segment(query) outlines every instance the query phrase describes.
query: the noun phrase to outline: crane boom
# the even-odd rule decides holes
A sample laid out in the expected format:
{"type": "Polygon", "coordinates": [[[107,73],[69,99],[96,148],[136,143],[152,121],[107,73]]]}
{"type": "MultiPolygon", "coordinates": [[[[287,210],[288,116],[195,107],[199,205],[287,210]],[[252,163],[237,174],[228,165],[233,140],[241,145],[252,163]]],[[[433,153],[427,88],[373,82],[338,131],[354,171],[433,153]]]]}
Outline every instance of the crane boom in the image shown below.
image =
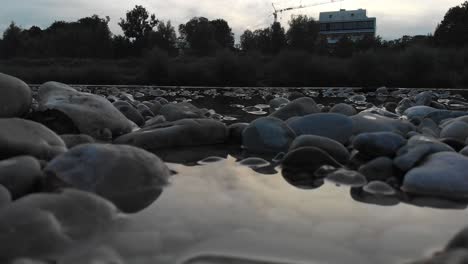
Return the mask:
{"type": "Polygon", "coordinates": [[[309,7],[322,5],[326,4],[339,2],[343,2],[345,0],[329,0],[327,1],[321,2],[312,4],[304,5],[301,4],[297,6],[289,7],[280,9],[276,9],[276,8],[273,2],[272,4],[274,11],[273,15],[274,17],[274,21],[277,22],[277,18],[279,13],[282,13],[288,11],[299,9],[307,8],[309,7]]]}

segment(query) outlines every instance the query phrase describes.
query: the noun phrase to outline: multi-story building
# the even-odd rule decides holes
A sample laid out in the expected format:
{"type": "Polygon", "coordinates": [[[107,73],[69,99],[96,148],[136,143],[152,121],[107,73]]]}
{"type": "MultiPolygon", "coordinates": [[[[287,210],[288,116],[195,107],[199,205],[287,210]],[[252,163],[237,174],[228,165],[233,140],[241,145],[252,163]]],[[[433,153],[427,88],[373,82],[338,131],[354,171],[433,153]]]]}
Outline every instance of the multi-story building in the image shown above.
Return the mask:
{"type": "Polygon", "coordinates": [[[367,11],[363,9],[353,10],[347,10],[341,9],[340,11],[324,12],[320,13],[319,21],[320,27],[320,34],[327,39],[328,43],[335,43],[344,36],[346,36],[355,41],[361,39],[365,36],[375,36],[376,32],[376,17],[367,17],[367,11]]]}

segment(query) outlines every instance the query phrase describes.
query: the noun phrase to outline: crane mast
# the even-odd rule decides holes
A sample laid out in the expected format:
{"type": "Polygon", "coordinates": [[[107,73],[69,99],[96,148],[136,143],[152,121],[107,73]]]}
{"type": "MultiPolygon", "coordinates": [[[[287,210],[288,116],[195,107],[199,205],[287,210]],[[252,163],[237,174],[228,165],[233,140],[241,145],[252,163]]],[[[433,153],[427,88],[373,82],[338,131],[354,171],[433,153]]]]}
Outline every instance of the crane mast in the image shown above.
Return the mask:
{"type": "Polygon", "coordinates": [[[302,5],[302,2],[300,5],[296,6],[279,9],[278,10],[273,2],[272,5],[274,10],[273,14],[275,24],[276,23],[278,18],[278,14],[288,11],[294,10],[307,8],[309,7],[316,6],[333,3],[339,2],[343,2],[345,0],[330,0],[322,2],[306,5],[302,5]]]}

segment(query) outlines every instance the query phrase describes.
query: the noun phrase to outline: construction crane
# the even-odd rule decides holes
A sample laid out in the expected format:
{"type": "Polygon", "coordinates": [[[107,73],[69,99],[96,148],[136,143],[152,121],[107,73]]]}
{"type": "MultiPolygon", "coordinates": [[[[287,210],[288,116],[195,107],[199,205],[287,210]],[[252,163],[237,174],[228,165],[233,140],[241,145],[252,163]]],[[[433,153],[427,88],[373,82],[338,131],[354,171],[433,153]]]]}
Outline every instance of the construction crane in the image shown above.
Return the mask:
{"type": "Polygon", "coordinates": [[[278,14],[288,11],[300,9],[327,4],[339,2],[343,2],[345,0],[329,0],[327,1],[318,3],[303,5],[301,0],[301,4],[297,6],[290,7],[279,9],[278,10],[273,2],[272,4],[274,11],[273,15],[274,19],[275,24],[276,23],[278,18],[278,14]]]}

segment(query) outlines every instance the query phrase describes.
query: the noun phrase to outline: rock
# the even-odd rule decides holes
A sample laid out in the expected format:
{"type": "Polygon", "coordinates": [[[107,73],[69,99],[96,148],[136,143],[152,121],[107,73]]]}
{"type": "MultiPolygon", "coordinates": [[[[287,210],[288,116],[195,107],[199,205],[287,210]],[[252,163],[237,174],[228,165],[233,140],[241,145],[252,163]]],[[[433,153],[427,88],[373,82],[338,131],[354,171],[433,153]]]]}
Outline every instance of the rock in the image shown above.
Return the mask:
{"type": "Polygon", "coordinates": [[[60,135],[61,138],[64,142],[67,147],[68,148],[72,148],[79,145],[90,143],[95,143],[95,140],[91,136],[83,134],[73,135],[75,134],[67,134],[65,135],[60,135]]]}
{"type": "Polygon", "coordinates": [[[248,151],[257,153],[286,152],[292,142],[296,136],[293,130],[284,122],[278,118],[270,117],[263,117],[255,120],[246,128],[243,130],[242,139],[243,145],[248,151]]]}
{"type": "Polygon", "coordinates": [[[360,152],[366,155],[373,157],[386,156],[391,157],[395,155],[399,148],[406,144],[406,139],[399,135],[392,132],[376,132],[374,133],[363,133],[356,136],[353,141],[353,147],[360,152]]]}
{"type": "Polygon", "coordinates": [[[464,228],[464,229],[454,236],[449,242],[446,246],[445,249],[447,251],[451,250],[464,249],[468,249],[468,228],[464,228]]]}
{"type": "Polygon", "coordinates": [[[27,120],[15,118],[10,118],[6,119],[0,119],[0,127],[2,128],[0,131],[0,158],[6,158],[23,155],[30,155],[39,159],[48,160],[66,151],[67,149],[62,139],[52,131],[41,124],[27,120]]]}
{"type": "Polygon", "coordinates": [[[316,113],[320,113],[321,111],[314,100],[308,97],[304,97],[295,100],[289,103],[283,107],[272,113],[270,116],[280,119],[284,121],[292,117],[304,116],[310,114],[316,113]]]}
{"type": "Polygon", "coordinates": [[[114,107],[118,109],[124,116],[133,122],[137,125],[141,127],[145,124],[145,120],[138,110],[134,108],[131,104],[125,101],[118,101],[114,103],[113,102],[114,107]]]}
{"type": "Polygon", "coordinates": [[[374,181],[384,181],[395,176],[396,172],[393,166],[393,160],[387,157],[379,157],[363,165],[359,168],[359,172],[364,175],[369,182],[374,181]]]}
{"type": "Polygon", "coordinates": [[[400,203],[400,200],[398,196],[394,195],[388,196],[371,194],[364,191],[363,188],[351,188],[350,193],[351,197],[356,201],[368,204],[372,204],[382,206],[394,206],[400,203]]]}
{"type": "Polygon", "coordinates": [[[402,188],[405,192],[426,195],[438,196],[448,198],[452,198],[456,199],[463,198],[463,199],[468,198],[468,175],[466,172],[468,169],[468,158],[457,153],[451,152],[440,152],[431,155],[419,166],[411,170],[406,174],[402,188]]]}
{"type": "Polygon", "coordinates": [[[367,185],[363,187],[363,190],[367,193],[374,195],[381,196],[392,196],[396,194],[396,192],[391,186],[384,182],[378,181],[372,181],[367,184],[367,185]]]}
{"type": "Polygon", "coordinates": [[[30,87],[25,83],[21,80],[12,76],[0,73],[0,91],[1,95],[0,100],[0,118],[18,117],[22,116],[28,112],[31,106],[32,100],[32,95],[30,87]]]}
{"type": "Polygon", "coordinates": [[[406,110],[416,105],[415,104],[415,103],[408,98],[405,98],[399,102],[395,110],[396,113],[400,115],[403,115],[406,110]]]}
{"type": "Polygon", "coordinates": [[[380,87],[376,89],[376,94],[379,95],[388,95],[389,93],[388,88],[386,87],[380,87]]]}
{"type": "Polygon", "coordinates": [[[431,104],[433,96],[432,92],[429,91],[425,91],[418,94],[414,97],[414,100],[417,105],[424,106],[428,106],[431,104]]]}
{"type": "Polygon", "coordinates": [[[305,97],[305,95],[303,93],[296,91],[292,92],[291,92],[288,97],[289,100],[291,101],[301,98],[305,97]]]}
{"type": "Polygon", "coordinates": [[[360,173],[359,172],[345,169],[339,169],[327,175],[326,179],[329,181],[338,185],[342,185],[352,187],[361,187],[367,184],[367,181],[365,177],[360,173]]]}
{"type": "Polygon", "coordinates": [[[394,160],[394,165],[404,172],[408,171],[417,165],[421,161],[428,156],[435,153],[442,152],[454,152],[454,150],[449,146],[445,144],[437,142],[427,142],[416,145],[409,144],[398,151],[397,156],[394,160]]]}
{"type": "Polygon", "coordinates": [[[409,108],[404,111],[403,115],[407,116],[408,119],[419,118],[423,118],[429,114],[433,112],[439,111],[440,110],[427,106],[414,106],[409,108]]]}
{"type": "Polygon", "coordinates": [[[0,161],[0,184],[7,188],[12,196],[13,199],[17,199],[30,193],[36,189],[42,178],[41,166],[38,160],[33,157],[29,156],[20,156],[0,161]]]}
{"type": "Polygon", "coordinates": [[[459,152],[459,153],[463,155],[468,157],[468,146],[464,148],[459,152]]]}
{"type": "Polygon", "coordinates": [[[229,142],[241,145],[242,143],[242,136],[244,129],[248,127],[249,125],[249,123],[235,123],[228,126],[229,135],[228,140],[229,142]]]}
{"type": "Polygon", "coordinates": [[[301,135],[313,135],[325,137],[332,139],[341,143],[342,144],[346,144],[349,140],[352,135],[353,128],[353,124],[352,120],[348,117],[340,114],[328,113],[320,113],[316,114],[312,114],[295,119],[291,121],[288,120],[288,124],[298,136],[301,135]]]}
{"type": "Polygon", "coordinates": [[[440,141],[445,144],[451,147],[457,152],[461,151],[465,146],[465,144],[464,142],[457,139],[449,138],[441,138],[440,141]]]}
{"type": "Polygon", "coordinates": [[[0,210],[4,207],[11,203],[12,199],[11,195],[7,188],[3,187],[5,186],[0,185],[0,210]]]}
{"type": "Polygon", "coordinates": [[[137,105],[137,109],[143,117],[148,118],[148,117],[151,118],[155,116],[155,114],[151,111],[149,107],[144,104],[141,104],[141,103],[137,105]]]}
{"type": "Polygon", "coordinates": [[[305,147],[315,147],[320,149],[326,152],[341,164],[347,164],[350,158],[350,154],[348,150],[340,143],[334,140],[325,137],[310,135],[303,135],[295,138],[290,147],[290,151],[300,148],[305,147]]]}
{"type": "Polygon", "coordinates": [[[388,111],[384,108],[377,107],[373,106],[370,106],[368,109],[361,111],[361,115],[362,114],[368,113],[382,116],[392,118],[398,118],[400,117],[396,114],[392,112],[388,111]]]}
{"type": "Polygon", "coordinates": [[[161,107],[162,109],[162,104],[158,101],[154,100],[150,103],[152,103],[152,107],[151,105],[150,109],[153,113],[155,115],[159,115],[160,113],[161,107]]]}
{"type": "Polygon", "coordinates": [[[53,82],[48,82],[40,86],[38,93],[38,100],[40,108],[43,111],[50,109],[58,110],[69,117],[82,134],[87,134],[97,139],[108,140],[114,137],[131,132],[134,125],[118,110],[106,99],[100,96],[86,93],[82,93],[64,84],[53,82]]]}
{"type": "Polygon", "coordinates": [[[225,124],[216,120],[206,119],[183,119],[177,121],[153,125],[117,138],[113,143],[131,145],[150,150],[154,150],[167,148],[209,145],[224,143],[227,139],[228,135],[228,130],[225,124]]]}
{"type": "Polygon", "coordinates": [[[189,103],[172,103],[164,105],[163,105],[159,112],[159,114],[164,116],[165,117],[167,121],[175,121],[183,119],[197,119],[205,117],[206,110],[200,109],[189,103]]]}
{"type": "Polygon", "coordinates": [[[440,110],[429,113],[426,117],[427,118],[432,119],[436,124],[440,124],[443,120],[453,119],[456,118],[461,121],[465,120],[465,117],[468,116],[468,112],[460,111],[440,110]]]}
{"type": "Polygon", "coordinates": [[[160,115],[159,115],[147,120],[146,121],[144,127],[150,127],[155,125],[159,125],[167,122],[167,121],[164,116],[160,115]]]}
{"type": "Polygon", "coordinates": [[[423,119],[422,119],[420,124],[418,128],[420,129],[423,134],[432,136],[433,137],[439,137],[440,133],[440,129],[439,126],[431,119],[425,118],[423,119]]]}
{"type": "Polygon", "coordinates": [[[120,209],[125,212],[130,213],[138,212],[151,204],[158,198],[167,182],[170,175],[168,167],[155,155],[144,150],[130,146],[120,145],[90,144],[85,144],[74,148],[53,160],[45,167],[44,172],[46,175],[46,185],[53,189],[59,187],[71,187],[97,194],[111,201],[120,209]]]}
{"type": "Polygon", "coordinates": [[[342,114],[348,116],[352,116],[356,114],[358,114],[357,113],[356,109],[352,106],[348,104],[342,103],[340,103],[335,105],[330,109],[330,111],[328,112],[333,113],[342,114]]]}
{"type": "Polygon", "coordinates": [[[361,113],[351,117],[354,124],[353,128],[353,132],[355,135],[363,133],[378,132],[394,132],[405,136],[408,132],[416,130],[415,126],[409,122],[404,120],[390,118],[374,114],[366,113],[361,113]]]}
{"type": "Polygon", "coordinates": [[[277,97],[269,101],[270,109],[274,110],[274,111],[283,105],[290,103],[290,102],[291,101],[286,98],[281,97],[277,97]]]}
{"type": "Polygon", "coordinates": [[[26,196],[0,209],[0,230],[2,234],[0,241],[2,248],[0,252],[0,261],[4,263],[20,257],[39,258],[46,258],[61,255],[73,246],[75,242],[84,241],[100,234],[112,227],[118,213],[115,207],[109,202],[90,193],[72,190],[67,190],[62,193],[46,194],[34,194],[26,196]]]}
{"type": "Polygon", "coordinates": [[[454,120],[454,122],[451,122],[443,127],[440,133],[440,137],[445,138],[455,139],[464,143],[468,136],[468,123],[462,121],[454,120]]]}

